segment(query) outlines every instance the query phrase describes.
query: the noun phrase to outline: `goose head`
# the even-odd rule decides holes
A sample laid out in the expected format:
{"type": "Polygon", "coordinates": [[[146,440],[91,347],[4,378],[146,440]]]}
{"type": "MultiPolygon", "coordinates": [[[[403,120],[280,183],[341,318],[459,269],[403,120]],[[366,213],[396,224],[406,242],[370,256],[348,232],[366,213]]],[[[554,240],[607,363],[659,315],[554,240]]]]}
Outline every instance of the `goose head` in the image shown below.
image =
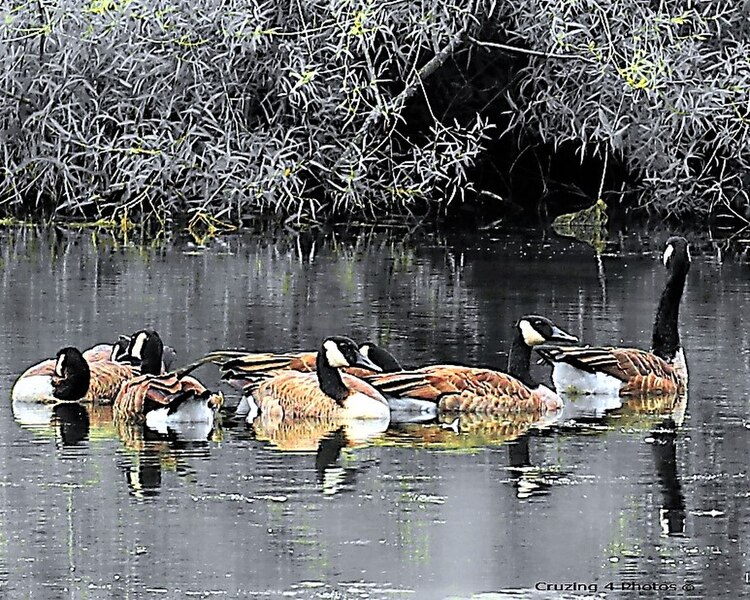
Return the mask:
{"type": "Polygon", "coordinates": [[[527,315],[522,317],[517,321],[516,326],[525,345],[531,347],[547,343],[568,342],[579,342],[578,338],[566,332],[557,326],[550,320],[545,317],[536,315],[527,315]]]}
{"type": "Polygon", "coordinates": [[[79,400],[85,396],[88,391],[90,380],[90,370],[88,364],[80,351],[74,347],[67,347],[57,351],[55,369],[52,378],[53,395],[60,400],[79,400]]]}
{"type": "Polygon", "coordinates": [[[354,341],[349,338],[341,336],[333,336],[324,339],[321,348],[319,355],[325,363],[329,366],[337,369],[349,367],[359,367],[369,369],[376,372],[381,372],[384,370],[364,354],[360,350],[354,341]]]}
{"type": "Polygon", "coordinates": [[[157,332],[152,330],[141,330],[131,336],[129,345],[126,353],[141,367],[141,374],[147,374],[158,375],[161,371],[162,365],[163,343],[157,332]]]}
{"type": "Polygon", "coordinates": [[[110,359],[111,361],[115,362],[130,363],[131,358],[128,354],[128,349],[131,342],[131,337],[124,335],[120,335],[118,341],[113,344],[110,359]]]}
{"type": "Polygon", "coordinates": [[[360,353],[381,368],[383,372],[395,372],[403,370],[403,368],[397,359],[389,352],[373,342],[367,342],[359,346],[360,353]]]}
{"type": "Polygon", "coordinates": [[[667,241],[665,250],[662,257],[662,260],[666,268],[671,271],[680,270],[686,272],[689,268],[691,261],[688,241],[684,237],[676,236],[672,236],[667,241]]]}

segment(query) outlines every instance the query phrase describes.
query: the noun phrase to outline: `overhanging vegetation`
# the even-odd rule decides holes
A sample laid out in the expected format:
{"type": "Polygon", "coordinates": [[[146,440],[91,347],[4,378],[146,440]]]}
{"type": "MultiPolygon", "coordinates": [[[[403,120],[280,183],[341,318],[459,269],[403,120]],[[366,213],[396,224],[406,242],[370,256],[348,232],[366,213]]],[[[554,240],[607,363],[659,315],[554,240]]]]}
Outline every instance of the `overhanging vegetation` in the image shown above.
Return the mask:
{"type": "Polygon", "coordinates": [[[258,216],[298,223],[355,217],[371,220],[410,213],[440,215],[471,205],[493,217],[538,209],[555,189],[574,190],[587,205],[602,197],[609,203],[684,216],[703,216],[721,210],[750,219],[748,192],[750,86],[748,14],[739,2],[684,0],[676,3],[548,0],[425,2],[174,0],[42,0],[6,3],[0,24],[0,215],[103,220],[119,223],[148,218],[159,224],[208,218],[231,223],[258,216]],[[577,174],[554,166],[561,156],[575,157],[577,174]],[[519,192],[518,180],[536,182],[526,194],[519,192]],[[533,156],[533,173],[524,161],[533,156]]]}

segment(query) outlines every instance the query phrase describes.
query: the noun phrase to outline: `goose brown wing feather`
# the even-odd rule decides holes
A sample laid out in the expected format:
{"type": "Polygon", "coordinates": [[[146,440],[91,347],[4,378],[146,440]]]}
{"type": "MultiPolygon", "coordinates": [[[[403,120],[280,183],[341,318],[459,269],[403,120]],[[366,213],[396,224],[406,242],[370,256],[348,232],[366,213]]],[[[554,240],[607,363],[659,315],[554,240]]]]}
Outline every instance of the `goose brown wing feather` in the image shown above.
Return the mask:
{"type": "MultiPolygon", "coordinates": [[[[109,361],[111,356],[112,348],[112,344],[99,344],[88,349],[83,352],[84,359],[89,363],[100,361],[109,361]]],[[[51,375],[54,371],[55,363],[55,359],[47,359],[29,368],[22,376],[33,375],[51,375]]]]}
{"type": "Polygon", "coordinates": [[[572,346],[558,347],[542,347],[536,349],[539,354],[550,363],[563,362],[588,373],[603,372],[623,380],[624,374],[620,370],[618,357],[613,353],[617,348],[603,347],[576,347],[572,346]]]}
{"type": "MultiPolygon", "coordinates": [[[[133,377],[137,372],[133,367],[108,360],[96,360],[89,364],[91,377],[88,391],[81,401],[96,401],[108,403],[113,400],[122,382],[133,377]]],[[[55,371],[56,360],[47,359],[27,369],[19,378],[20,379],[32,376],[48,376],[56,378],[55,371]]]]}
{"type": "Polygon", "coordinates": [[[250,353],[230,358],[219,363],[222,372],[238,378],[244,374],[248,375],[275,371],[290,370],[304,372],[314,372],[317,353],[313,352],[279,354],[269,353],[250,353]]]}
{"type": "Polygon", "coordinates": [[[167,406],[176,395],[189,391],[194,391],[199,394],[206,390],[205,386],[197,380],[191,377],[179,377],[173,373],[158,376],[148,375],[143,375],[125,382],[121,386],[114,403],[114,410],[116,418],[131,420],[141,420],[147,411],[155,405],[167,406]]]}
{"type": "Polygon", "coordinates": [[[109,361],[111,357],[113,346],[110,344],[99,344],[84,351],[83,354],[84,359],[89,363],[100,361],[109,361]]]}
{"type": "MultiPolygon", "coordinates": [[[[277,354],[271,353],[249,353],[241,355],[233,355],[222,358],[221,351],[213,353],[216,358],[211,362],[217,362],[225,378],[238,380],[244,377],[250,377],[260,375],[278,375],[286,371],[295,371],[305,373],[316,372],[317,351],[307,352],[277,354]]],[[[360,378],[373,374],[373,370],[355,367],[348,367],[343,371],[360,378]]]]}
{"type": "Polygon", "coordinates": [[[617,349],[613,352],[617,356],[619,369],[629,375],[625,385],[620,390],[620,396],[636,396],[654,394],[676,394],[684,391],[684,383],[673,365],[652,353],[635,349],[617,349]]]}
{"type": "Polygon", "coordinates": [[[380,399],[383,403],[387,403],[381,392],[376,389],[373,385],[362,379],[351,374],[349,374],[348,371],[341,374],[343,383],[350,391],[350,393],[361,393],[372,398],[380,399]]]}
{"type": "Polygon", "coordinates": [[[343,372],[347,374],[355,377],[361,379],[368,377],[374,374],[374,371],[365,368],[357,367],[347,367],[343,369],[343,372]]]}
{"type": "Polygon", "coordinates": [[[538,350],[544,358],[553,362],[563,362],[581,370],[591,373],[603,373],[620,380],[624,384],[620,391],[620,395],[627,396],[654,393],[676,393],[682,389],[681,378],[672,364],[650,352],[634,348],[598,347],[555,347],[551,348],[542,348],[538,350]]]}
{"type": "Polygon", "coordinates": [[[91,378],[88,391],[83,400],[106,402],[112,402],[117,394],[122,384],[137,375],[137,371],[131,366],[107,360],[94,362],[89,365],[91,374],[91,378]]]}
{"type": "Polygon", "coordinates": [[[538,411],[542,406],[542,400],[519,380],[504,373],[488,369],[448,365],[437,365],[414,370],[369,377],[368,381],[385,393],[436,402],[441,410],[485,413],[538,411]]]}
{"type": "MultiPolygon", "coordinates": [[[[321,390],[316,373],[301,373],[293,371],[287,371],[275,376],[255,383],[250,390],[254,397],[261,414],[265,413],[274,417],[291,419],[312,417],[319,418],[335,418],[341,409],[341,405],[321,390]]],[[[350,394],[360,393],[388,404],[380,392],[370,384],[356,377],[343,373],[341,377],[350,394]]]]}

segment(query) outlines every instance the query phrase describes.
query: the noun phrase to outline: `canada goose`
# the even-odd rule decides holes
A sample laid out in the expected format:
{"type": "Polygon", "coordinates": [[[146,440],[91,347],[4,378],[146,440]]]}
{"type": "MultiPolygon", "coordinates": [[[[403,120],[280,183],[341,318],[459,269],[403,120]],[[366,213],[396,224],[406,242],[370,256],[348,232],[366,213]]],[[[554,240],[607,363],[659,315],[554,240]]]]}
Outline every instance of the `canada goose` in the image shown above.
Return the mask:
{"type": "Polygon", "coordinates": [[[332,336],[324,339],[316,358],[316,373],[302,373],[295,371],[285,371],[275,376],[253,384],[251,388],[252,398],[258,410],[269,417],[293,419],[307,417],[378,419],[390,420],[390,409],[384,396],[365,381],[339,371],[354,366],[379,371],[379,367],[361,353],[353,341],[347,337],[332,336]]]}
{"type": "Polygon", "coordinates": [[[403,368],[399,361],[387,350],[378,345],[374,342],[366,342],[359,345],[359,351],[376,365],[385,373],[401,371],[403,368]]]}
{"type": "MultiPolygon", "coordinates": [[[[131,340],[141,332],[136,332],[130,336],[120,335],[118,341],[112,346],[105,344],[92,348],[89,352],[100,348],[100,354],[93,355],[90,357],[84,352],[84,357],[90,362],[104,355],[107,350],[111,350],[109,357],[110,360],[140,367],[140,360],[130,355],[129,350],[131,346],[131,340]]],[[[175,349],[167,345],[163,345],[162,352],[162,357],[161,372],[167,372],[170,370],[176,355],[175,349]]]]}
{"type": "MultiPolygon", "coordinates": [[[[316,372],[318,352],[308,351],[285,353],[259,353],[240,350],[218,350],[208,354],[194,364],[210,362],[218,365],[224,379],[233,386],[241,390],[261,377],[277,375],[287,371],[295,371],[305,373],[316,372]]],[[[379,368],[379,372],[389,372],[401,370],[401,366],[394,356],[384,349],[371,342],[367,342],[359,347],[361,353],[379,368]]],[[[376,373],[373,368],[352,366],[343,368],[344,372],[359,378],[376,373]]]]}
{"type": "MultiPolygon", "coordinates": [[[[79,378],[83,375],[76,371],[88,368],[90,373],[90,383],[84,395],[74,400],[112,402],[122,382],[139,374],[141,367],[141,359],[133,357],[129,352],[132,340],[137,338],[139,334],[146,335],[149,330],[143,330],[130,336],[121,335],[115,344],[98,344],[86,350],[82,353],[74,348],[66,348],[60,351],[54,359],[47,359],[30,367],[18,377],[11,391],[12,401],[31,402],[55,402],[63,399],[51,389],[52,379],[56,377],[64,389],[67,385],[62,374],[56,373],[61,354],[67,367],[66,371],[71,379],[79,378]]],[[[174,357],[174,351],[168,347],[161,353],[169,360],[174,357]]],[[[164,361],[160,360],[157,373],[164,369],[164,361]]],[[[153,369],[158,367],[147,362],[147,368],[153,369]]]]}
{"type": "Polygon", "coordinates": [[[570,393],[633,396],[648,394],[670,394],[681,393],[687,389],[688,375],[684,352],[681,346],[678,329],[678,319],[679,307],[691,261],[688,242],[684,238],[675,236],[668,239],[663,259],[668,275],[655,315],[650,352],[633,348],[601,347],[542,347],[536,349],[543,358],[554,365],[553,378],[556,389],[570,393]]]}
{"type": "Polygon", "coordinates": [[[398,373],[369,376],[367,381],[386,394],[432,401],[437,404],[440,411],[492,413],[556,410],[562,406],[562,401],[557,394],[534,379],[530,372],[531,347],[550,341],[579,341],[575,337],[563,331],[545,317],[529,315],[521,318],[515,325],[515,334],[511,345],[508,362],[508,373],[484,368],[450,365],[435,365],[398,373]]]}
{"type": "Polygon", "coordinates": [[[190,368],[176,372],[160,374],[161,369],[163,344],[157,332],[148,330],[144,330],[133,336],[127,351],[129,355],[141,361],[141,375],[122,383],[114,400],[114,415],[116,419],[134,422],[144,422],[151,428],[162,429],[172,423],[213,423],[215,412],[223,405],[223,394],[209,391],[196,379],[186,375],[190,368]]]}
{"type": "MultiPolygon", "coordinates": [[[[15,402],[37,402],[52,403],[62,401],[100,401],[109,402],[114,398],[121,383],[135,374],[134,367],[104,359],[89,361],[84,357],[91,352],[82,353],[74,347],[67,347],[60,350],[54,359],[49,359],[27,369],[14,383],[11,393],[11,399],[15,402]]],[[[95,346],[91,351],[97,351],[95,346]]]]}
{"type": "MultiPolygon", "coordinates": [[[[263,378],[282,374],[288,371],[311,373],[316,370],[318,352],[310,351],[291,353],[252,353],[240,350],[219,350],[210,353],[189,366],[196,366],[210,362],[218,365],[224,379],[234,387],[243,391],[244,395],[236,409],[237,414],[247,414],[251,410],[248,397],[263,378]]],[[[399,420],[421,420],[434,418],[436,411],[434,403],[409,398],[386,397],[391,411],[397,413],[399,420]]],[[[359,346],[360,353],[383,372],[400,371],[402,367],[396,358],[389,352],[373,342],[367,342],[359,346]]],[[[377,372],[372,368],[351,365],[342,369],[344,373],[361,379],[377,372]]]]}

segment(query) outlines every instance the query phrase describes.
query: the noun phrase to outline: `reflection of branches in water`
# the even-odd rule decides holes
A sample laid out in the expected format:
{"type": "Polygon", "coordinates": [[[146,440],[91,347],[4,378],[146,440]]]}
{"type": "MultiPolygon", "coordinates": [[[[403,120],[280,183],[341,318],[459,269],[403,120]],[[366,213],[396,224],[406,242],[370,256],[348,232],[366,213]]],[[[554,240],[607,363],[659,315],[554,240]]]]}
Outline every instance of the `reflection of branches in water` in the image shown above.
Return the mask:
{"type": "Polygon", "coordinates": [[[602,301],[602,306],[605,307],[607,306],[607,289],[606,276],[602,259],[601,253],[597,252],[596,257],[598,279],[601,291],[602,301]]]}
{"type": "MultiPolygon", "coordinates": [[[[278,348],[263,348],[267,350],[304,349],[303,344],[311,344],[326,333],[339,332],[359,338],[388,343],[400,323],[393,319],[398,312],[433,315],[443,320],[444,327],[453,328],[455,337],[472,341],[476,336],[480,327],[475,318],[468,318],[464,313],[477,305],[461,278],[462,257],[432,239],[428,248],[419,249],[407,242],[387,236],[370,238],[366,236],[317,238],[303,233],[290,244],[277,241],[274,247],[255,246],[251,251],[250,265],[258,265],[248,275],[248,319],[245,332],[250,342],[261,334],[278,328],[282,313],[287,336],[296,340],[291,347],[280,338],[278,348]],[[310,331],[308,316],[317,307],[314,331],[310,331]]],[[[415,336],[438,336],[439,332],[426,330],[414,332],[415,336]]],[[[414,346],[430,345],[416,340],[414,346]]],[[[240,252],[249,253],[246,246],[240,252]]]]}

